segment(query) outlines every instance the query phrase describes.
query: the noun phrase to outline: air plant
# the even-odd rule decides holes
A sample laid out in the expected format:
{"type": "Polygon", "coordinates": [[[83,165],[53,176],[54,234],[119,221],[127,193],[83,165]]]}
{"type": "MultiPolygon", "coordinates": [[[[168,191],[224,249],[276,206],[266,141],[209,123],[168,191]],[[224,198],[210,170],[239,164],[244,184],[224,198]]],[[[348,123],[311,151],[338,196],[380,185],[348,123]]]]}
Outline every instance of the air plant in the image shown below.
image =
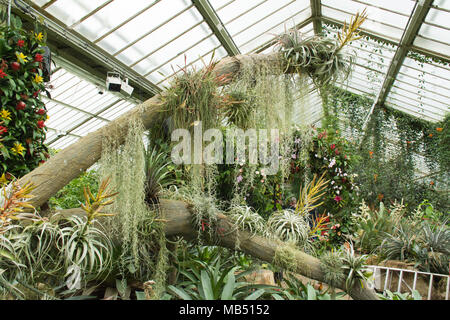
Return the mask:
{"type": "Polygon", "coordinates": [[[356,255],[354,249],[352,245],[350,245],[350,248],[345,251],[342,256],[342,268],[346,274],[345,284],[346,288],[346,291],[350,293],[355,281],[359,281],[362,288],[364,286],[365,280],[366,282],[371,275],[372,277],[372,273],[367,267],[366,262],[369,256],[367,255],[356,255]]]}
{"type": "Polygon", "coordinates": [[[61,242],[65,245],[63,246],[66,283],[70,289],[79,289],[82,283],[91,280],[96,279],[103,274],[109,272],[112,262],[112,257],[113,247],[110,238],[101,230],[93,225],[94,221],[100,217],[112,216],[115,214],[107,213],[103,213],[102,209],[106,206],[113,204],[114,200],[109,198],[115,197],[118,193],[110,193],[109,188],[110,179],[108,178],[101,182],[97,195],[93,195],[88,187],[84,189],[85,204],[80,205],[87,214],[86,220],[80,217],[74,216],[67,218],[61,230],[61,242]]]}
{"type": "Polygon", "coordinates": [[[109,188],[110,178],[107,178],[101,182],[97,195],[95,197],[92,193],[89,186],[84,187],[85,204],[81,204],[81,208],[87,213],[87,224],[89,225],[96,219],[100,217],[107,216],[113,216],[113,214],[108,214],[101,211],[104,207],[112,204],[115,200],[105,200],[109,198],[115,197],[118,193],[109,193],[108,186],[109,188]]]}
{"type": "Polygon", "coordinates": [[[344,47],[351,42],[360,39],[358,30],[367,18],[365,9],[361,14],[357,13],[355,17],[351,19],[349,24],[344,23],[342,30],[338,34],[337,40],[321,36],[315,36],[303,39],[301,33],[297,30],[293,30],[285,33],[278,37],[278,42],[279,52],[281,52],[285,60],[286,71],[290,69],[299,74],[304,73],[310,76],[317,85],[322,86],[338,80],[345,80],[350,75],[353,57],[343,51],[344,47]]]}
{"type": "Polygon", "coordinates": [[[227,118],[229,123],[233,124],[237,127],[243,129],[248,129],[249,121],[252,114],[255,109],[255,105],[252,96],[244,92],[237,89],[231,89],[229,95],[229,103],[222,108],[224,117],[227,118]]]}
{"type": "Polygon", "coordinates": [[[329,182],[324,179],[326,172],[317,180],[317,175],[315,175],[310,183],[300,189],[299,199],[296,205],[296,213],[300,215],[305,216],[309,213],[323,204],[323,201],[319,202],[321,198],[325,195],[325,190],[329,182]]]}
{"type": "Polygon", "coordinates": [[[158,195],[161,190],[165,187],[171,183],[170,172],[168,168],[170,164],[169,160],[164,153],[158,151],[158,150],[155,146],[147,151],[146,160],[146,179],[145,200],[147,204],[153,204],[157,202],[158,195]]]}
{"type": "Polygon", "coordinates": [[[188,69],[187,65],[180,69],[179,73],[173,79],[170,87],[166,88],[166,92],[162,97],[162,101],[168,117],[171,117],[171,127],[178,128],[188,129],[192,127],[196,121],[202,121],[205,128],[214,128],[218,122],[220,109],[228,103],[228,97],[220,93],[218,89],[229,81],[226,75],[218,77],[214,70],[216,64],[213,60],[214,54],[209,64],[204,63],[205,67],[198,71],[194,68],[188,69]]]}
{"type": "Polygon", "coordinates": [[[288,209],[286,210],[278,211],[271,216],[268,221],[268,226],[271,231],[282,240],[302,244],[306,244],[309,237],[310,226],[305,216],[299,215],[294,211],[288,209]]]}
{"type": "Polygon", "coordinates": [[[35,188],[32,183],[27,183],[21,187],[17,181],[14,181],[0,189],[0,234],[6,231],[13,220],[32,220],[36,218],[36,214],[25,212],[25,209],[34,210],[34,206],[28,202],[34,197],[30,194],[35,188]]]}
{"type": "Polygon", "coordinates": [[[265,222],[263,218],[256,212],[251,208],[247,206],[232,206],[229,211],[229,216],[232,221],[239,227],[244,230],[248,230],[251,234],[261,233],[265,228],[265,222]]]}

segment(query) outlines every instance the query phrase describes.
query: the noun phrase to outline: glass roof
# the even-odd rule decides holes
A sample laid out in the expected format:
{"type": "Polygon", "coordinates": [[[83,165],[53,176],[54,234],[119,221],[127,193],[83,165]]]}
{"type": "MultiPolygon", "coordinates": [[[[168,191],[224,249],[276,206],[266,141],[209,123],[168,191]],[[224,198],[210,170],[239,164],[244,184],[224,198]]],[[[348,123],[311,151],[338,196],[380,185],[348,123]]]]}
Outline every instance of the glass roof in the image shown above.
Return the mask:
{"type": "MultiPolygon", "coordinates": [[[[37,14],[44,15],[46,20],[56,23],[98,50],[109,54],[108,59],[119,62],[161,89],[168,85],[170,78],[184,66],[202,67],[203,61],[218,60],[228,55],[230,42],[241,54],[273,52],[273,39],[288,28],[297,27],[307,37],[315,34],[317,18],[330,38],[336,36],[336,27],[362,10],[367,9],[368,17],[362,28],[364,38],[353,42],[349,48],[357,53],[351,78],[338,85],[354,93],[383,96],[383,103],[391,107],[430,121],[440,121],[450,110],[450,1],[446,0],[320,0],[209,0],[204,1],[188,0],[136,0],[132,1],[126,0],[25,0],[37,14]],[[211,21],[219,21],[217,28],[225,32],[228,44],[211,28],[211,21]],[[412,17],[420,10],[425,10],[425,18],[417,23],[412,17]],[[210,6],[213,18],[204,14],[198,6],[210,6]],[[416,28],[411,43],[404,43],[404,36],[416,28]],[[430,59],[420,62],[411,54],[411,50],[430,59]],[[402,50],[407,53],[400,57],[402,65],[398,68],[394,68],[399,61],[393,59],[402,50]],[[388,79],[394,79],[392,86],[385,87],[388,79]],[[445,62],[437,64],[436,59],[445,62]]],[[[94,131],[133,108],[139,101],[108,92],[100,95],[98,88],[100,82],[72,66],[63,63],[56,66],[52,78],[51,99],[46,99],[50,117],[47,143],[54,148],[64,148],[90,132],[94,131]]],[[[313,124],[322,118],[321,100],[316,90],[312,90],[308,101],[312,105],[306,116],[297,112],[296,119],[306,119],[313,124]]]]}

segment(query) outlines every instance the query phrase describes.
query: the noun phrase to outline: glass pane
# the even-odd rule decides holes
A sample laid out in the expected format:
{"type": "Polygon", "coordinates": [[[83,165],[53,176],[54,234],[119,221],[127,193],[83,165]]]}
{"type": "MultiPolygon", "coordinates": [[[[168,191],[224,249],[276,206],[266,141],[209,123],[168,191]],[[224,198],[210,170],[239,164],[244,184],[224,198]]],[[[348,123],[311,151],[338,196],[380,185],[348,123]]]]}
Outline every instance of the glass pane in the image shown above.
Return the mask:
{"type": "MultiPolygon", "coordinates": [[[[362,29],[370,31],[372,33],[398,41],[399,41],[403,34],[403,29],[396,26],[387,22],[388,20],[380,20],[385,22],[381,22],[368,18],[364,23],[362,29]]],[[[339,10],[329,7],[323,6],[322,10],[323,16],[331,18],[340,21],[340,22],[349,21],[352,13],[351,13],[347,11],[339,10]]],[[[355,12],[352,14],[357,14],[355,12]]]]}
{"type": "Polygon", "coordinates": [[[71,0],[58,0],[49,6],[46,10],[55,17],[64,23],[69,26],[74,24],[89,13],[105,3],[107,0],[79,0],[75,1],[71,0]]]}

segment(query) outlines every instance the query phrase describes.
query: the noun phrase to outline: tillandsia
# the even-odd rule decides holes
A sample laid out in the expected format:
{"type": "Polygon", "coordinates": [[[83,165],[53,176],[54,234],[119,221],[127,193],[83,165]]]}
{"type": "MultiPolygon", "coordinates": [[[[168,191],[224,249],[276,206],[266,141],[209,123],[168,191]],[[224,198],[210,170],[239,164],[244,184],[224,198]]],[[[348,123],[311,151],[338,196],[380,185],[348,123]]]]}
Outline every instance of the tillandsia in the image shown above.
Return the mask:
{"type": "Polygon", "coordinates": [[[317,180],[317,175],[314,175],[313,180],[308,184],[304,187],[300,189],[299,199],[296,206],[296,212],[300,215],[304,216],[315,209],[321,206],[324,202],[319,202],[321,198],[325,195],[325,191],[327,187],[329,182],[324,179],[326,172],[317,180]]]}
{"type": "Polygon", "coordinates": [[[344,23],[342,30],[338,34],[337,39],[333,39],[322,36],[314,36],[304,39],[299,31],[295,29],[284,33],[278,37],[278,49],[282,54],[285,61],[285,66],[286,70],[293,69],[294,72],[300,74],[305,73],[309,75],[317,85],[323,86],[338,80],[346,80],[350,74],[352,65],[353,57],[349,54],[343,51],[343,48],[353,41],[360,39],[358,30],[367,18],[366,10],[361,13],[357,13],[355,17],[351,19],[349,24],[344,23]]]}
{"type": "Polygon", "coordinates": [[[202,121],[204,127],[209,129],[217,126],[219,119],[219,115],[220,109],[229,104],[228,96],[221,93],[219,89],[229,81],[226,75],[218,77],[214,70],[216,63],[213,61],[214,55],[208,64],[204,62],[205,67],[198,71],[194,68],[188,70],[187,66],[180,69],[179,74],[175,76],[170,87],[166,91],[162,98],[163,103],[168,117],[171,123],[170,127],[174,129],[188,129],[193,127],[197,121],[202,121]]]}
{"type": "Polygon", "coordinates": [[[245,230],[247,230],[251,233],[254,234],[263,232],[265,229],[265,222],[263,218],[255,211],[251,208],[247,206],[234,205],[230,208],[228,212],[230,216],[230,219],[234,221],[236,225],[245,230]]]}
{"type": "Polygon", "coordinates": [[[13,220],[32,220],[37,217],[32,213],[25,212],[25,208],[34,211],[34,206],[28,202],[34,197],[30,194],[35,188],[32,183],[27,183],[21,187],[17,181],[13,181],[8,185],[6,185],[0,189],[0,232],[4,232],[13,220]]]}
{"type": "Polygon", "coordinates": [[[107,200],[106,199],[114,197],[119,193],[109,193],[108,186],[109,188],[110,178],[103,180],[99,188],[97,195],[95,197],[91,192],[89,186],[85,187],[84,190],[85,204],[82,204],[81,207],[87,214],[87,223],[90,224],[99,217],[108,216],[112,216],[115,214],[100,212],[105,206],[110,205],[115,201],[113,199],[107,200]]]}

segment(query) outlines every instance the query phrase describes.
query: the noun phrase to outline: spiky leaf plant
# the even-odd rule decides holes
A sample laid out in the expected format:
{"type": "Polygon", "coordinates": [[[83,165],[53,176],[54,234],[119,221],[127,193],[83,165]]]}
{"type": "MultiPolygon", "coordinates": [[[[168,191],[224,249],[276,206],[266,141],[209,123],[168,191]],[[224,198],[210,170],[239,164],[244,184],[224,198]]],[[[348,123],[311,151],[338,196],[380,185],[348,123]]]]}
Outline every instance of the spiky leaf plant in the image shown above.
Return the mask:
{"type": "Polygon", "coordinates": [[[366,262],[369,256],[367,255],[356,255],[352,244],[350,248],[343,253],[342,260],[343,264],[342,268],[346,274],[346,278],[345,283],[347,292],[350,293],[351,289],[356,281],[360,281],[359,282],[362,288],[365,281],[366,282],[372,274],[371,271],[368,270],[366,262]]]}
{"type": "Polygon", "coordinates": [[[287,209],[287,210],[278,211],[271,216],[268,221],[268,226],[271,231],[278,237],[282,240],[297,243],[303,245],[308,241],[309,235],[310,227],[306,217],[297,214],[295,211],[287,209]]]}
{"type": "Polygon", "coordinates": [[[415,252],[417,249],[417,242],[420,230],[405,222],[406,223],[402,223],[393,230],[393,233],[389,233],[385,232],[380,236],[384,238],[380,246],[380,250],[387,259],[394,260],[414,260],[416,255],[415,252]]]}
{"type": "Polygon", "coordinates": [[[145,172],[146,170],[145,193],[145,200],[147,204],[153,204],[158,202],[158,195],[162,189],[166,187],[171,183],[170,172],[168,167],[171,162],[164,153],[159,151],[156,146],[146,152],[145,172]]]}
{"type": "Polygon", "coordinates": [[[351,42],[359,39],[358,28],[363,24],[367,17],[365,10],[361,14],[357,13],[347,26],[346,22],[338,35],[337,39],[332,39],[320,36],[315,36],[303,39],[301,33],[297,30],[286,32],[278,37],[278,47],[284,58],[286,69],[292,69],[297,73],[306,73],[320,86],[325,85],[337,80],[343,80],[347,79],[351,71],[353,57],[342,49],[351,42]]]}
{"type": "Polygon", "coordinates": [[[446,222],[442,225],[434,228],[427,222],[423,224],[423,229],[420,241],[420,245],[421,249],[419,253],[419,257],[422,261],[421,268],[426,271],[444,274],[449,274],[450,248],[450,230],[446,224],[446,222]]]}
{"type": "Polygon", "coordinates": [[[7,230],[4,229],[4,232],[0,232],[0,299],[3,300],[9,295],[17,299],[23,299],[24,295],[22,291],[16,286],[17,280],[26,276],[26,266],[22,263],[20,254],[21,244],[21,240],[18,232],[12,229],[21,228],[18,226],[9,226],[7,230]]]}
{"type": "Polygon", "coordinates": [[[227,119],[230,124],[233,124],[237,127],[243,129],[248,129],[249,124],[249,120],[256,107],[254,99],[251,95],[244,91],[237,88],[235,89],[231,89],[229,95],[231,101],[222,108],[223,113],[223,117],[227,119]]]}
{"type": "Polygon", "coordinates": [[[266,224],[264,219],[256,212],[251,208],[247,206],[243,206],[235,205],[230,208],[228,212],[230,219],[241,229],[246,230],[253,234],[262,233],[265,229],[266,224]]]}
{"type": "Polygon", "coordinates": [[[79,272],[80,277],[76,282],[80,285],[72,287],[78,289],[88,281],[94,280],[98,279],[101,275],[107,275],[111,269],[112,263],[112,243],[110,239],[104,232],[97,228],[87,224],[87,220],[76,216],[68,218],[64,228],[61,229],[62,237],[64,244],[64,261],[66,272],[66,276],[70,276],[71,270],[79,272]]]}
{"type": "Polygon", "coordinates": [[[167,118],[171,118],[171,127],[174,129],[188,129],[192,127],[196,121],[203,121],[203,127],[207,129],[216,127],[220,110],[227,102],[227,97],[219,92],[219,88],[226,82],[226,76],[217,77],[214,71],[215,63],[212,56],[210,63],[207,64],[199,71],[194,68],[188,69],[187,66],[181,69],[174,78],[162,97],[162,102],[165,107],[167,118]]]}
{"type": "Polygon", "coordinates": [[[296,213],[300,215],[305,216],[309,213],[323,204],[323,202],[319,202],[325,194],[325,190],[329,182],[330,181],[325,181],[324,177],[326,172],[317,180],[317,175],[314,175],[313,180],[305,187],[300,189],[299,199],[296,206],[296,213]]]}
{"type": "Polygon", "coordinates": [[[21,254],[27,266],[33,266],[28,271],[32,283],[41,281],[46,278],[63,276],[65,272],[64,267],[64,239],[60,228],[58,224],[59,219],[59,215],[55,215],[49,219],[45,219],[29,225],[25,227],[22,233],[24,244],[21,248],[21,254]]]}

